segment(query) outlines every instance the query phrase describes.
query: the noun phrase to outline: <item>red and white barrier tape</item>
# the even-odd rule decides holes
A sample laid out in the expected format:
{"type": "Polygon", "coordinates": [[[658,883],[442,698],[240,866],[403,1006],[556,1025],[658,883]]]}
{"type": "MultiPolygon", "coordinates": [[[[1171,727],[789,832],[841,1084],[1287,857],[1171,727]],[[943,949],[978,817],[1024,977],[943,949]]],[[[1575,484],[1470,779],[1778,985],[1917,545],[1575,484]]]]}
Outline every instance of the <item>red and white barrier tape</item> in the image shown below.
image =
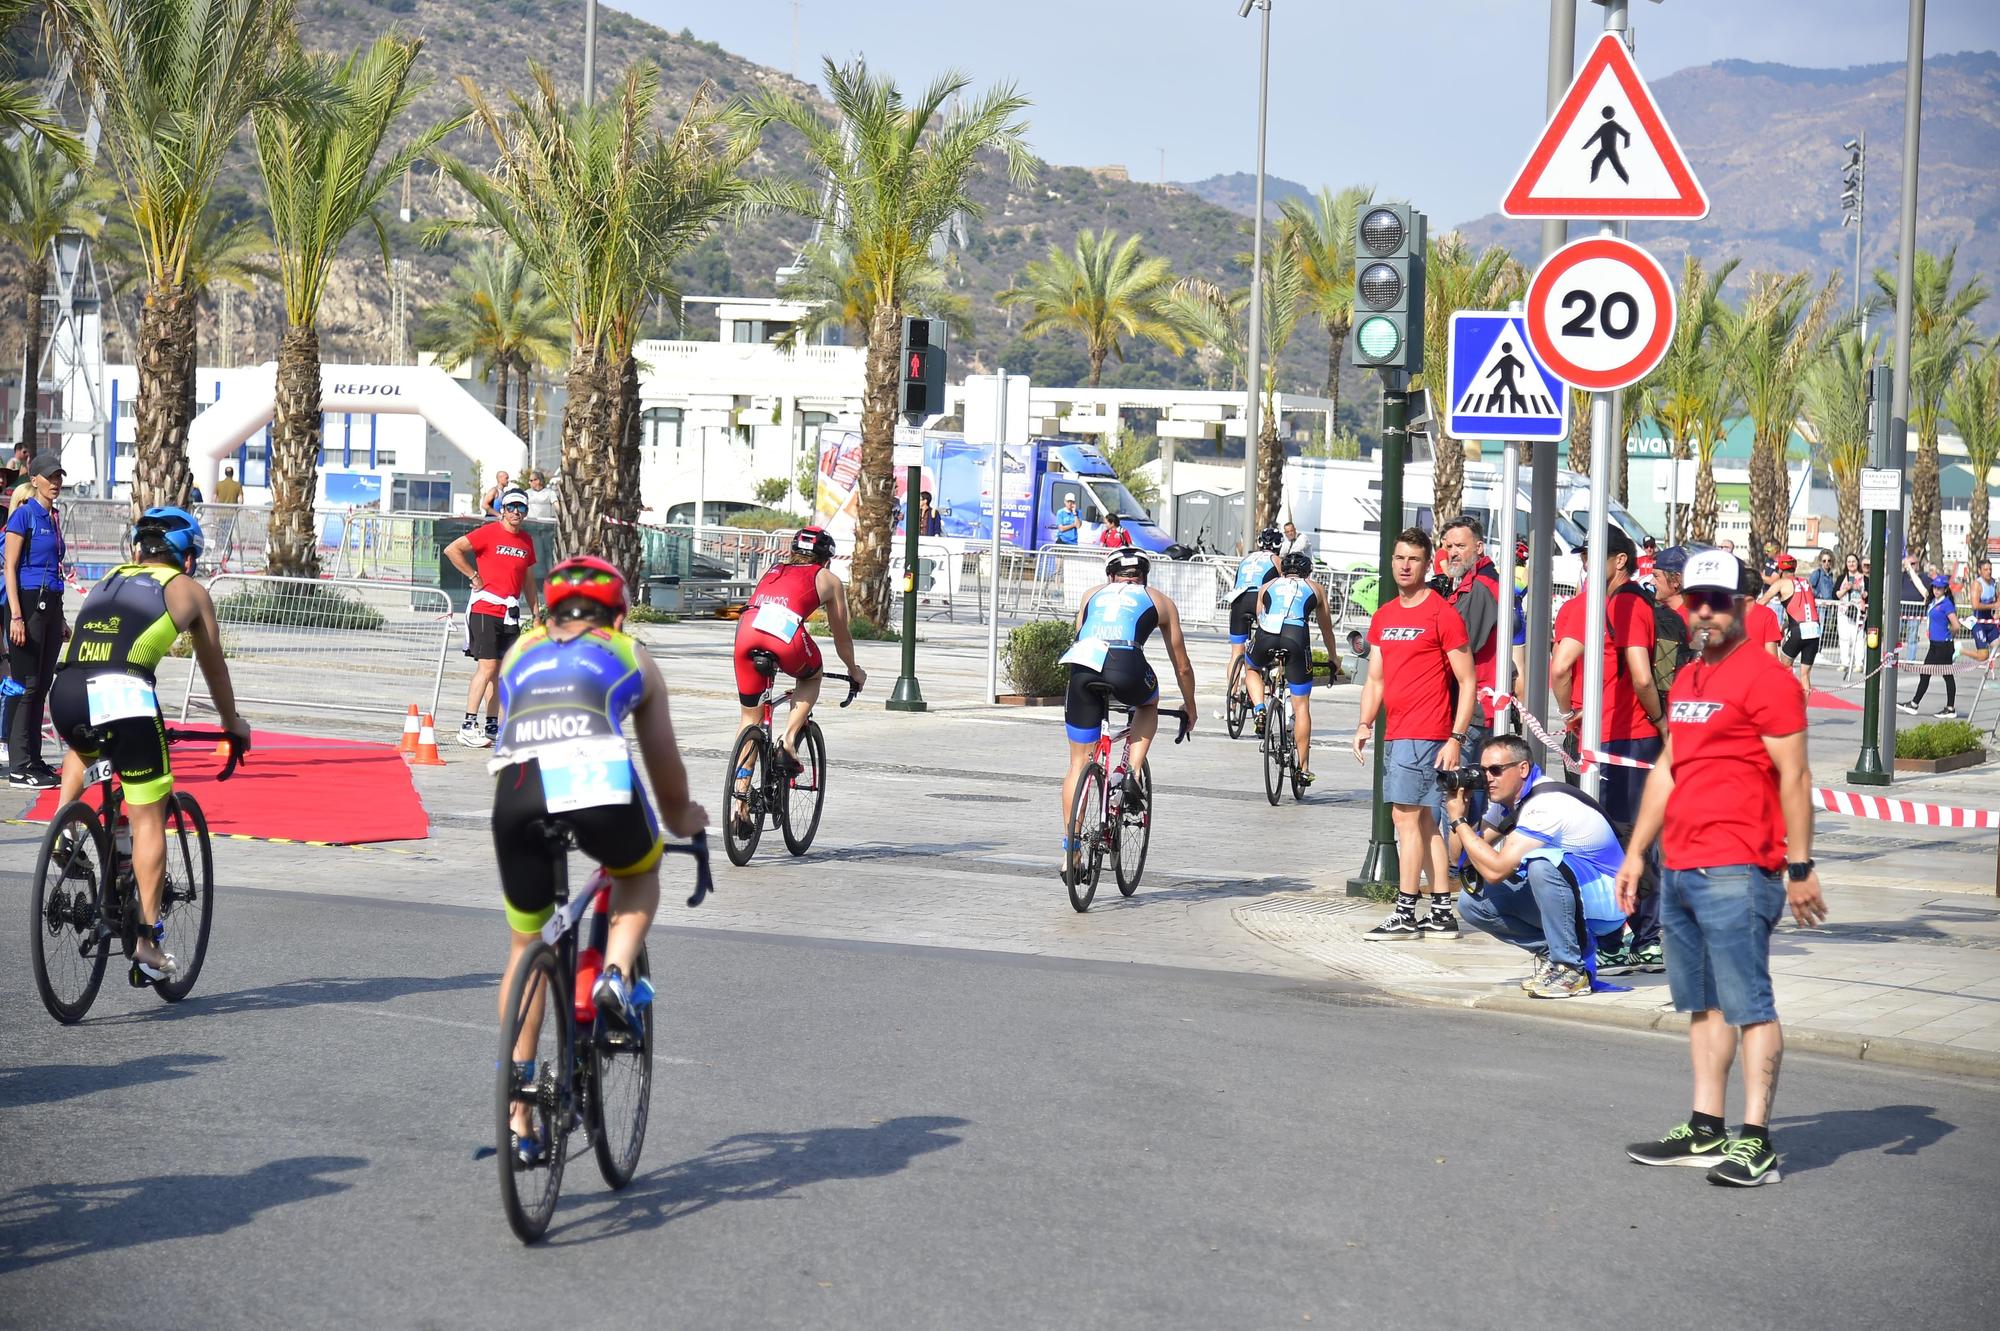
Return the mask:
{"type": "Polygon", "coordinates": [[[1491,701],[1496,712],[1514,709],[1524,724],[1541,744],[1562,758],[1565,766],[1580,773],[1593,765],[1610,766],[1646,770],[1655,765],[1651,762],[1595,750],[1581,750],[1575,760],[1569,759],[1561,739],[1548,733],[1530,713],[1516,707],[1517,700],[1509,695],[1501,695],[1490,689],[1480,689],[1480,698],[1491,701]]]}

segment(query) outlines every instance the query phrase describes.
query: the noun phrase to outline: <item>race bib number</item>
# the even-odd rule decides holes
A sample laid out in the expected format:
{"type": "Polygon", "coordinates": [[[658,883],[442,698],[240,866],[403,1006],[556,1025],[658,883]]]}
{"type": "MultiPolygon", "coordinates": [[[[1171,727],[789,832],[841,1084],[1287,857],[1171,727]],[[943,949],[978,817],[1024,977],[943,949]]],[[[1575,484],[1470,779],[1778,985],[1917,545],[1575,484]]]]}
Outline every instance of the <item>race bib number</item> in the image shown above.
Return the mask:
{"type": "Polygon", "coordinates": [[[151,718],[157,715],[158,705],[154,686],[141,679],[120,672],[89,677],[86,684],[88,717],[90,724],[95,726],[126,718],[142,717],[151,718]]]}
{"type": "Polygon", "coordinates": [[[1285,626],[1285,617],[1281,612],[1270,610],[1259,615],[1257,619],[1258,628],[1267,633],[1274,634],[1281,633],[1285,626]]]}
{"type": "Polygon", "coordinates": [[[1084,639],[1075,644],[1059,658],[1060,662],[1101,672],[1109,651],[1109,643],[1102,639],[1084,639]]]}
{"type": "Polygon", "coordinates": [[[1796,628],[1797,636],[1804,641],[1811,641],[1818,640],[1822,634],[1822,625],[1816,618],[1797,622],[1796,628]]]}
{"type": "Polygon", "coordinates": [[[787,643],[791,642],[801,627],[802,621],[798,615],[785,606],[772,603],[758,607],[752,619],[752,627],[787,643]]]}
{"type": "Polygon", "coordinates": [[[547,812],[554,814],[586,808],[629,803],[632,797],[634,773],[628,750],[622,738],[541,747],[532,754],[538,759],[547,812]]]}
{"type": "Polygon", "coordinates": [[[94,785],[110,780],[113,774],[113,767],[110,759],[101,759],[86,768],[84,775],[84,784],[89,785],[94,785]]]}

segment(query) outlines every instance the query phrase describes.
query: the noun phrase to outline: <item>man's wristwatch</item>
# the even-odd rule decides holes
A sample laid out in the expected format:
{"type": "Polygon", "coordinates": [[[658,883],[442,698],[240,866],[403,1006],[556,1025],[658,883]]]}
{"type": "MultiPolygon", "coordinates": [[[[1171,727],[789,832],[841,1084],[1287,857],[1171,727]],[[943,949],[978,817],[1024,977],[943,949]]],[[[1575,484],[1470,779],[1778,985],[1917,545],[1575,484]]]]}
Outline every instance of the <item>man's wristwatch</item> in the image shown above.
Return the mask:
{"type": "Polygon", "coordinates": [[[1462,745],[1466,742],[1468,737],[1465,732],[1453,732],[1448,738],[1462,745]]]}
{"type": "Polygon", "coordinates": [[[1796,883],[1805,881],[1814,871],[1816,860],[1808,859],[1804,861],[1788,863],[1786,872],[1788,881],[1796,883]]]}

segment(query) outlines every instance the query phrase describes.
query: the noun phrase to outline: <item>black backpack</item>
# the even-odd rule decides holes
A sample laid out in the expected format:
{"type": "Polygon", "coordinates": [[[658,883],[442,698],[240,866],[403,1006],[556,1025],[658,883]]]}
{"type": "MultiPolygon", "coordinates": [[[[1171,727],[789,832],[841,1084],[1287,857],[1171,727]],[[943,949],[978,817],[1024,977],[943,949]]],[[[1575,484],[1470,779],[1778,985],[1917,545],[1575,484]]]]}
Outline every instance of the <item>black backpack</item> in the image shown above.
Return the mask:
{"type": "MultiPolygon", "coordinates": [[[[1636,582],[1626,582],[1618,591],[1642,597],[1652,609],[1656,636],[1652,657],[1653,681],[1658,695],[1664,702],[1679,670],[1693,658],[1686,624],[1678,611],[1656,599],[1644,586],[1636,582]]],[[[1622,654],[1619,664],[1623,667],[1622,654]]]]}

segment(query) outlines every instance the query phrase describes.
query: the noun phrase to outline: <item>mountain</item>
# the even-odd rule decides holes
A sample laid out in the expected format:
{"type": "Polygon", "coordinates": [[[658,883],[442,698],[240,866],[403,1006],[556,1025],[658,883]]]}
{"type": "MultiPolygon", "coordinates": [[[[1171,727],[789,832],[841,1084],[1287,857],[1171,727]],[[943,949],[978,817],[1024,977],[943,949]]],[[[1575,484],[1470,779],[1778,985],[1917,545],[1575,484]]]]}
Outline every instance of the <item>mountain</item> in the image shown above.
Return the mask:
{"type": "MultiPolygon", "coordinates": [[[[1238,172],[1211,176],[1201,181],[1180,183],[1177,187],[1213,204],[1246,217],[1254,216],[1255,207],[1255,177],[1251,172],[1238,172]]],[[[1293,198],[1309,204],[1315,192],[1313,188],[1267,173],[1265,180],[1265,210],[1267,218],[1276,217],[1283,202],[1293,198]]]]}

